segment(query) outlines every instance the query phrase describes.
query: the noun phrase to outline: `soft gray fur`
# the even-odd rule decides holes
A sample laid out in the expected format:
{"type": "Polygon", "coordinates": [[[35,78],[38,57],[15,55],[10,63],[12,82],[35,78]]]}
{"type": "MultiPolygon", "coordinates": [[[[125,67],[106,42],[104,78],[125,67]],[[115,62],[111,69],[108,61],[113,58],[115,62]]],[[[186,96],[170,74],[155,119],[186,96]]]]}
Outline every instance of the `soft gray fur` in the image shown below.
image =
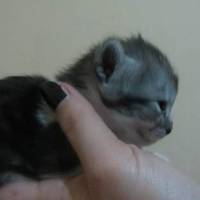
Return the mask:
{"type": "Polygon", "coordinates": [[[69,82],[76,86],[79,90],[92,104],[110,128],[123,140],[129,143],[134,143],[138,145],[146,145],[156,141],[171,132],[172,127],[171,114],[171,110],[177,93],[178,83],[178,79],[169,62],[166,56],[159,51],[156,47],[145,41],[140,36],[137,38],[133,37],[124,40],[119,38],[110,38],[95,47],[70,69],[63,72],[58,76],[58,80],[69,82]]]}

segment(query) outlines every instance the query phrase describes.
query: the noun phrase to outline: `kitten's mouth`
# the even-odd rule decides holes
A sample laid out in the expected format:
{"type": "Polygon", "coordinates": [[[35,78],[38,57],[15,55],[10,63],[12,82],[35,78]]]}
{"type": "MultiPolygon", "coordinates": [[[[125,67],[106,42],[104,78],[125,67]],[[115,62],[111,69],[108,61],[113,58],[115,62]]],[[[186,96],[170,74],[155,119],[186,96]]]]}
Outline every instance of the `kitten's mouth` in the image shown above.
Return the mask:
{"type": "Polygon", "coordinates": [[[147,129],[138,129],[137,131],[141,138],[147,143],[153,143],[159,140],[160,139],[161,139],[167,135],[166,133],[166,129],[164,127],[156,126],[152,126],[154,127],[150,127],[147,129]]]}
{"type": "Polygon", "coordinates": [[[150,133],[152,133],[156,136],[161,138],[165,136],[166,136],[166,129],[161,127],[155,127],[151,129],[150,128],[150,133]]]}
{"type": "Polygon", "coordinates": [[[151,142],[155,142],[160,139],[161,139],[167,135],[166,132],[165,128],[157,126],[158,127],[154,127],[150,129],[149,128],[149,132],[143,132],[143,138],[144,138],[149,141],[151,142]]]}
{"type": "Polygon", "coordinates": [[[163,116],[159,116],[161,117],[158,117],[153,126],[149,127],[148,131],[145,131],[141,132],[141,134],[143,137],[145,139],[151,142],[155,142],[160,139],[161,139],[170,133],[172,129],[172,122],[167,119],[168,118],[163,118],[163,116]]]}

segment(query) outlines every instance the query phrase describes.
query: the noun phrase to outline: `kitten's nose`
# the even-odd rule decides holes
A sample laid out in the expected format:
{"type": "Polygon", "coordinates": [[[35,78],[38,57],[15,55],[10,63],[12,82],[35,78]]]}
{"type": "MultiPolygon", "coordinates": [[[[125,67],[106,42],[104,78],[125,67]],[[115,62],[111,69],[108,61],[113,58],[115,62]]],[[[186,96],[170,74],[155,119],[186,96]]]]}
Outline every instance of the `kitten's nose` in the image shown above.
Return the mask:
{"type": "Polygon", "coordinates": [[[173,123],[169,120],[166,120],[165,124],[166,134],[167,135],[171,133],[173,127],[173,123]]]}
{"type": "Polygon", "coordinates": [[[165,130],[165,134],[167,135],[171,133],[173,127],[173,123],[170,117],[166,116],[163,115],[160,121],[160,127],[161,127],[165,130]]]}
{"type": "Polygon", "coordinates": [[[167,135],[171,133],[172,129],[171,127],[166,129],[166,133],[167,135]]]}

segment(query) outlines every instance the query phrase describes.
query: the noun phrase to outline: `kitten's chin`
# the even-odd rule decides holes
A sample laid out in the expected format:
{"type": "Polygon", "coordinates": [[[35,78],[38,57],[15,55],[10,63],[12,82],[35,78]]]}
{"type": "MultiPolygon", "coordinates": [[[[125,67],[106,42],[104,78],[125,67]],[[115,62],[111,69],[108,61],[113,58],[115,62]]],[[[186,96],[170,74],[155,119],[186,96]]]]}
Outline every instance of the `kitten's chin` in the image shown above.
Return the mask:
{"type": "Polygon", "coordinates": [[[134,132],[126,133],[122,135],[120,134],[121,135],[115,134],[117,135],[119,139],[128,144],[133,144],[139,147],[147,146],[152,144],[156,142],[158,140],[156,139],[153,140],[148,137],[146,137],[146,133],[143,133],[143,131],[135,131],[134,129],[134,132]]]}
{"type": "MultiPolygon", "coordinates": [[[[147,133],[142,131],[139,131],[135,132],[134,130],[134,134],[132,131],[132,135],[130,137],[125,135],[117,135],[119,139],[128,144],[134,144],[139,147],[147,146],[152,144],[155,143],[161,139],[161,137],[154,136],[158,134],[154,133],[150,133],[152,132],[147,133]]],[[[128,135],[130,135],[129,133],[128,135]]]]}
{"type": "Polygon", "coordinates": [[[147,146],[152,144],[158,141],[163,138],[166,134],[166,130],[162,128],[156,127],[158,128],[151,128],[153,127],[152,124],[148,123],[138,119],[135,119],[134,122],[124,122],[123,124],[119,122],[118,124],[119,126],[117,127],[113,127],[115,128],[111,130],[117,135],[118,138],[128,144],[134,144],[138,146],[138,147],[147,146]],[[121,124],[121,128],[120,126],[121,124]]]}
{"type": "Polygon", "coordinates": [[[147,132],[140,131],[137,133],[141,136],[139,137],[142,137],[144,144],[143,146],[147,145],[151,145],[151,144],[155,143],[167,135],[164,133],[167,132],[163,129],[159,128],[156,129],[152,130],[150,130],[147,132]]]}

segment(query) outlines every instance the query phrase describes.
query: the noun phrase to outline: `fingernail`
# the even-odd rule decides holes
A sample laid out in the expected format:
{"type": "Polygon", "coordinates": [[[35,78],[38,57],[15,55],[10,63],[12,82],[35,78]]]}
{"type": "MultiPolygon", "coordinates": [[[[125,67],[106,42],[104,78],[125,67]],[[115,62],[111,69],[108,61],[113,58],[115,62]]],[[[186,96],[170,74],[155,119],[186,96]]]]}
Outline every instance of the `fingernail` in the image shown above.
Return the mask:
{"type": "Polygon", "coordinates": [[[65,89],[65,93],[61,88],[60,85],[59,85],[56,83],[51,81],[47,81],[43,83],[42,83],[40,87],[41,91],[41,93],[43,97],[50,107],[54,110],[56,109],[59,104],[64,98],[68,96],[66,91],[65,89]]]}

